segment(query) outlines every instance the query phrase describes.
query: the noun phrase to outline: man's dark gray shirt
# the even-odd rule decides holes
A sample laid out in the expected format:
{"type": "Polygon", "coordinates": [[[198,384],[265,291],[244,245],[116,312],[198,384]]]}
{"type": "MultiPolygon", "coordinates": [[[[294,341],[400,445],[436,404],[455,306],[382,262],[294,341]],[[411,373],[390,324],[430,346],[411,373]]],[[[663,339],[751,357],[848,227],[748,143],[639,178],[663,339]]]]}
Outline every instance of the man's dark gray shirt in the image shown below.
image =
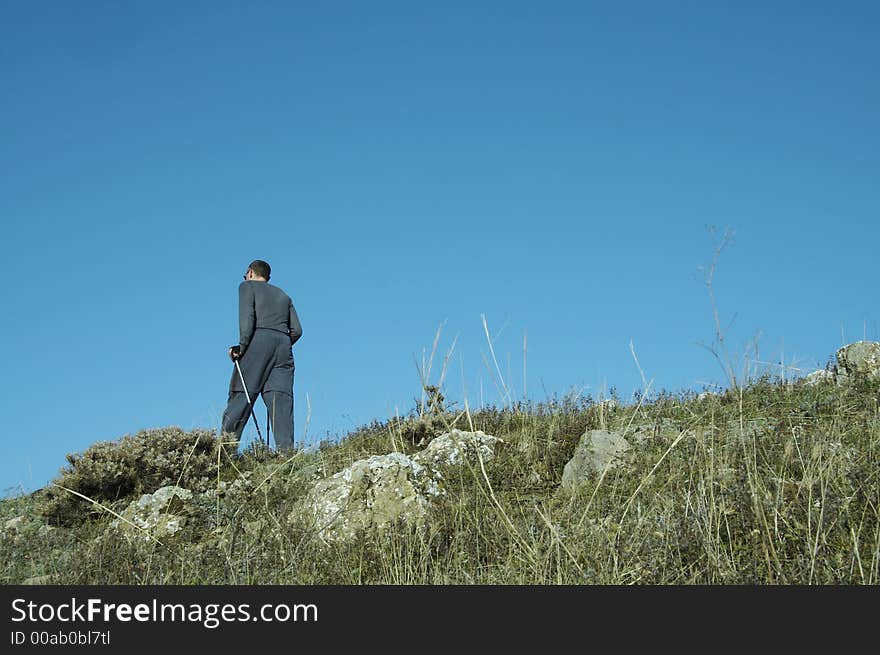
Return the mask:
{"type": "Polygon", "coordinates": [[[292,346],[302,335],[301,325],[291,299],[282,289],[266,282],[249,280],[241,283],[239,287],[239,298],[240,350],[243,355],[251,342],[255,329],[260,328],[275,330],[289,335],[292,346]]]}

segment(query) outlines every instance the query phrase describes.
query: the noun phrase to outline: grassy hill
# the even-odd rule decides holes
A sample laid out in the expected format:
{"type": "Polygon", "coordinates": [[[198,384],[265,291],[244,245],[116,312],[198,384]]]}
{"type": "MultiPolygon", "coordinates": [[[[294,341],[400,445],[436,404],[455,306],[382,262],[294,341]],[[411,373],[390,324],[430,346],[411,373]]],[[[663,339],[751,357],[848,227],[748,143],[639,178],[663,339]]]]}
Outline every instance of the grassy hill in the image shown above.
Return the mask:
{"type": "Polygon", "coordinates": [[[716,584],[877,584],[880,579],[880,419],[877,382],[805,384],[765,379],[721,395],[659,394],[638,403],[613,407],[583,397],[467,413],[436,409],[430,414],[370,425],[316,451],[283,456],[258,448],[231,455],[213,433],[168,428],[125,437],[75,455],[53,484],[34,493],[0,501],[0,582],[43,584],[716,584]],[[401,523],[386,532],[366,531],[347,543],[324,540],[299,502],[317,482],[366,457],[397,451],[412,454],[450,427],[482,431],[505,440],[486,467],[467,462],[442,468],[444,494],[436,498],[424,527],[401,523]],[[586,429],[609,429],[628,436],[637,425],[649,436],[633,443],[627,463],[587,478],[573,493],[560,488],[563,470],[586,429]],[[187,503],[179,500],[177,532],[155,537],[125,522],[125,510],[134,500],[167,484],[193,492],[187,503]]]}

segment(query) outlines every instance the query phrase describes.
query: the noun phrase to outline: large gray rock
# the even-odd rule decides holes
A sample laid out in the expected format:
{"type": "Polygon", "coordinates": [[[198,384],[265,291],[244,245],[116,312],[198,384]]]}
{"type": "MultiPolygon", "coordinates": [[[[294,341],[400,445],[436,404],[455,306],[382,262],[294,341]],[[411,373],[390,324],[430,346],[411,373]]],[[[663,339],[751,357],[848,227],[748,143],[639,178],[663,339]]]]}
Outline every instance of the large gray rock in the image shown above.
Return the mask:
{"type": "Polygon", "coordinates": [[[398,451],[357,461],[347,468],[317,483],[307,495],[303,503],[306,510],[314,520],[319,536],[328,541],[347,541],[363,531],[383,531],[399,521],[422,526],[428,514],[431,499],[443,493],[439,485],[442,476],[398,451]]]}
{"type": "Polygon", "coordinates": [[[562,487],[570,491],[576,489],[579,484],[592,475],[599,474],[607,468],[614,468],[625,461],[625,455],[630,447],[629,442],[619,433],[602,430],[592,430],[583,434],[571,460],[565,465],[562,478],[562,487]]]}
{"type": "Polygon", "coordinates": [[[495,455],[495,445],[503,440],[486,434],[482,431],[468,432],[457,429],[451,431],[443,434],[431,441],[426,448],[413,456],[414,461],[431,467],[460,464],[466,459],[476,462],[481,458],[485,462],[492,460],[495,455]]]}
{"type": "Polygon", "coordinates": [[[192,492],[187,489],[172,485],[163,487],[151,494],[142,495],[138,500],[132,502],[121,514],[124,520],[116,519],[110,522],[110,528],[115,530],[130,540],[149,541],[153,539],[161,540],[178,532],[184,525],[189,512],[188,503],[192,498],[192,492]]]}
{"type": "Polygon", "coordinates": [[[872,341],[860,341],[845,346],[839,349],[836,354],[840,375],[846,379],[862,378],[872,381],[880,381],[880,343],[872,341]]]}

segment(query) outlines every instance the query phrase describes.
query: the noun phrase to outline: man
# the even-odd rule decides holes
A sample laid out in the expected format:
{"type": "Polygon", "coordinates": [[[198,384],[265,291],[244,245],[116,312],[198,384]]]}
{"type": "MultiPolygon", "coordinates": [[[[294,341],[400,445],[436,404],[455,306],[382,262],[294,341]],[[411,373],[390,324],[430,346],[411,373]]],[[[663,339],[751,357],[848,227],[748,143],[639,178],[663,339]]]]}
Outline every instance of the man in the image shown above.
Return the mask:
{"type": "MultiPolygon", "coordinates": [[[[239,319],[240,339],[238,345],[230,347],[228,353],[233,362],[238,361],[252,403],[256,402],[257,396],[261,394],[268,410],[269,420],[277,450],[293,450],[293,396],[294,364],[292,345],[302,336],[302,330],[296,311],[290,298],[282,289],[268,283],[271,273],[269,263],[256,259],[249,266],[239,289],[239,319]]],[[[223,415],[222,431],[235,435],[238,441],[251,414],[251,407],[244,392],[238,372],[234,368],[229,389],[228,403],[223,415]]]]}

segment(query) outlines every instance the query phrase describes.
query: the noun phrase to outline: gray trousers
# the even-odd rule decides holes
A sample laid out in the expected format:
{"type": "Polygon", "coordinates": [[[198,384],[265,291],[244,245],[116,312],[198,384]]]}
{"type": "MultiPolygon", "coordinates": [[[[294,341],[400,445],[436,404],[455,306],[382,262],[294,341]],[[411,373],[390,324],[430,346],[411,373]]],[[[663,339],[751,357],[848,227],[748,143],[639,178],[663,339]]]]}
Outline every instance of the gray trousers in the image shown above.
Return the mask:
{"type": "MultiPolygon", "coordinates": [[[[257,329],[252,340],[239,363],[252,403],[256,404],[257,398],[261,394],[267,411],[277,450],[293,450],[293,396],[294,364],[289,335],[271,330],[257,329]]],[[[222,418],[222,431],[234,435],[239,441],[252,411],[241,384],[238,372],[233,364],[227,405],[222,418]]]]}

